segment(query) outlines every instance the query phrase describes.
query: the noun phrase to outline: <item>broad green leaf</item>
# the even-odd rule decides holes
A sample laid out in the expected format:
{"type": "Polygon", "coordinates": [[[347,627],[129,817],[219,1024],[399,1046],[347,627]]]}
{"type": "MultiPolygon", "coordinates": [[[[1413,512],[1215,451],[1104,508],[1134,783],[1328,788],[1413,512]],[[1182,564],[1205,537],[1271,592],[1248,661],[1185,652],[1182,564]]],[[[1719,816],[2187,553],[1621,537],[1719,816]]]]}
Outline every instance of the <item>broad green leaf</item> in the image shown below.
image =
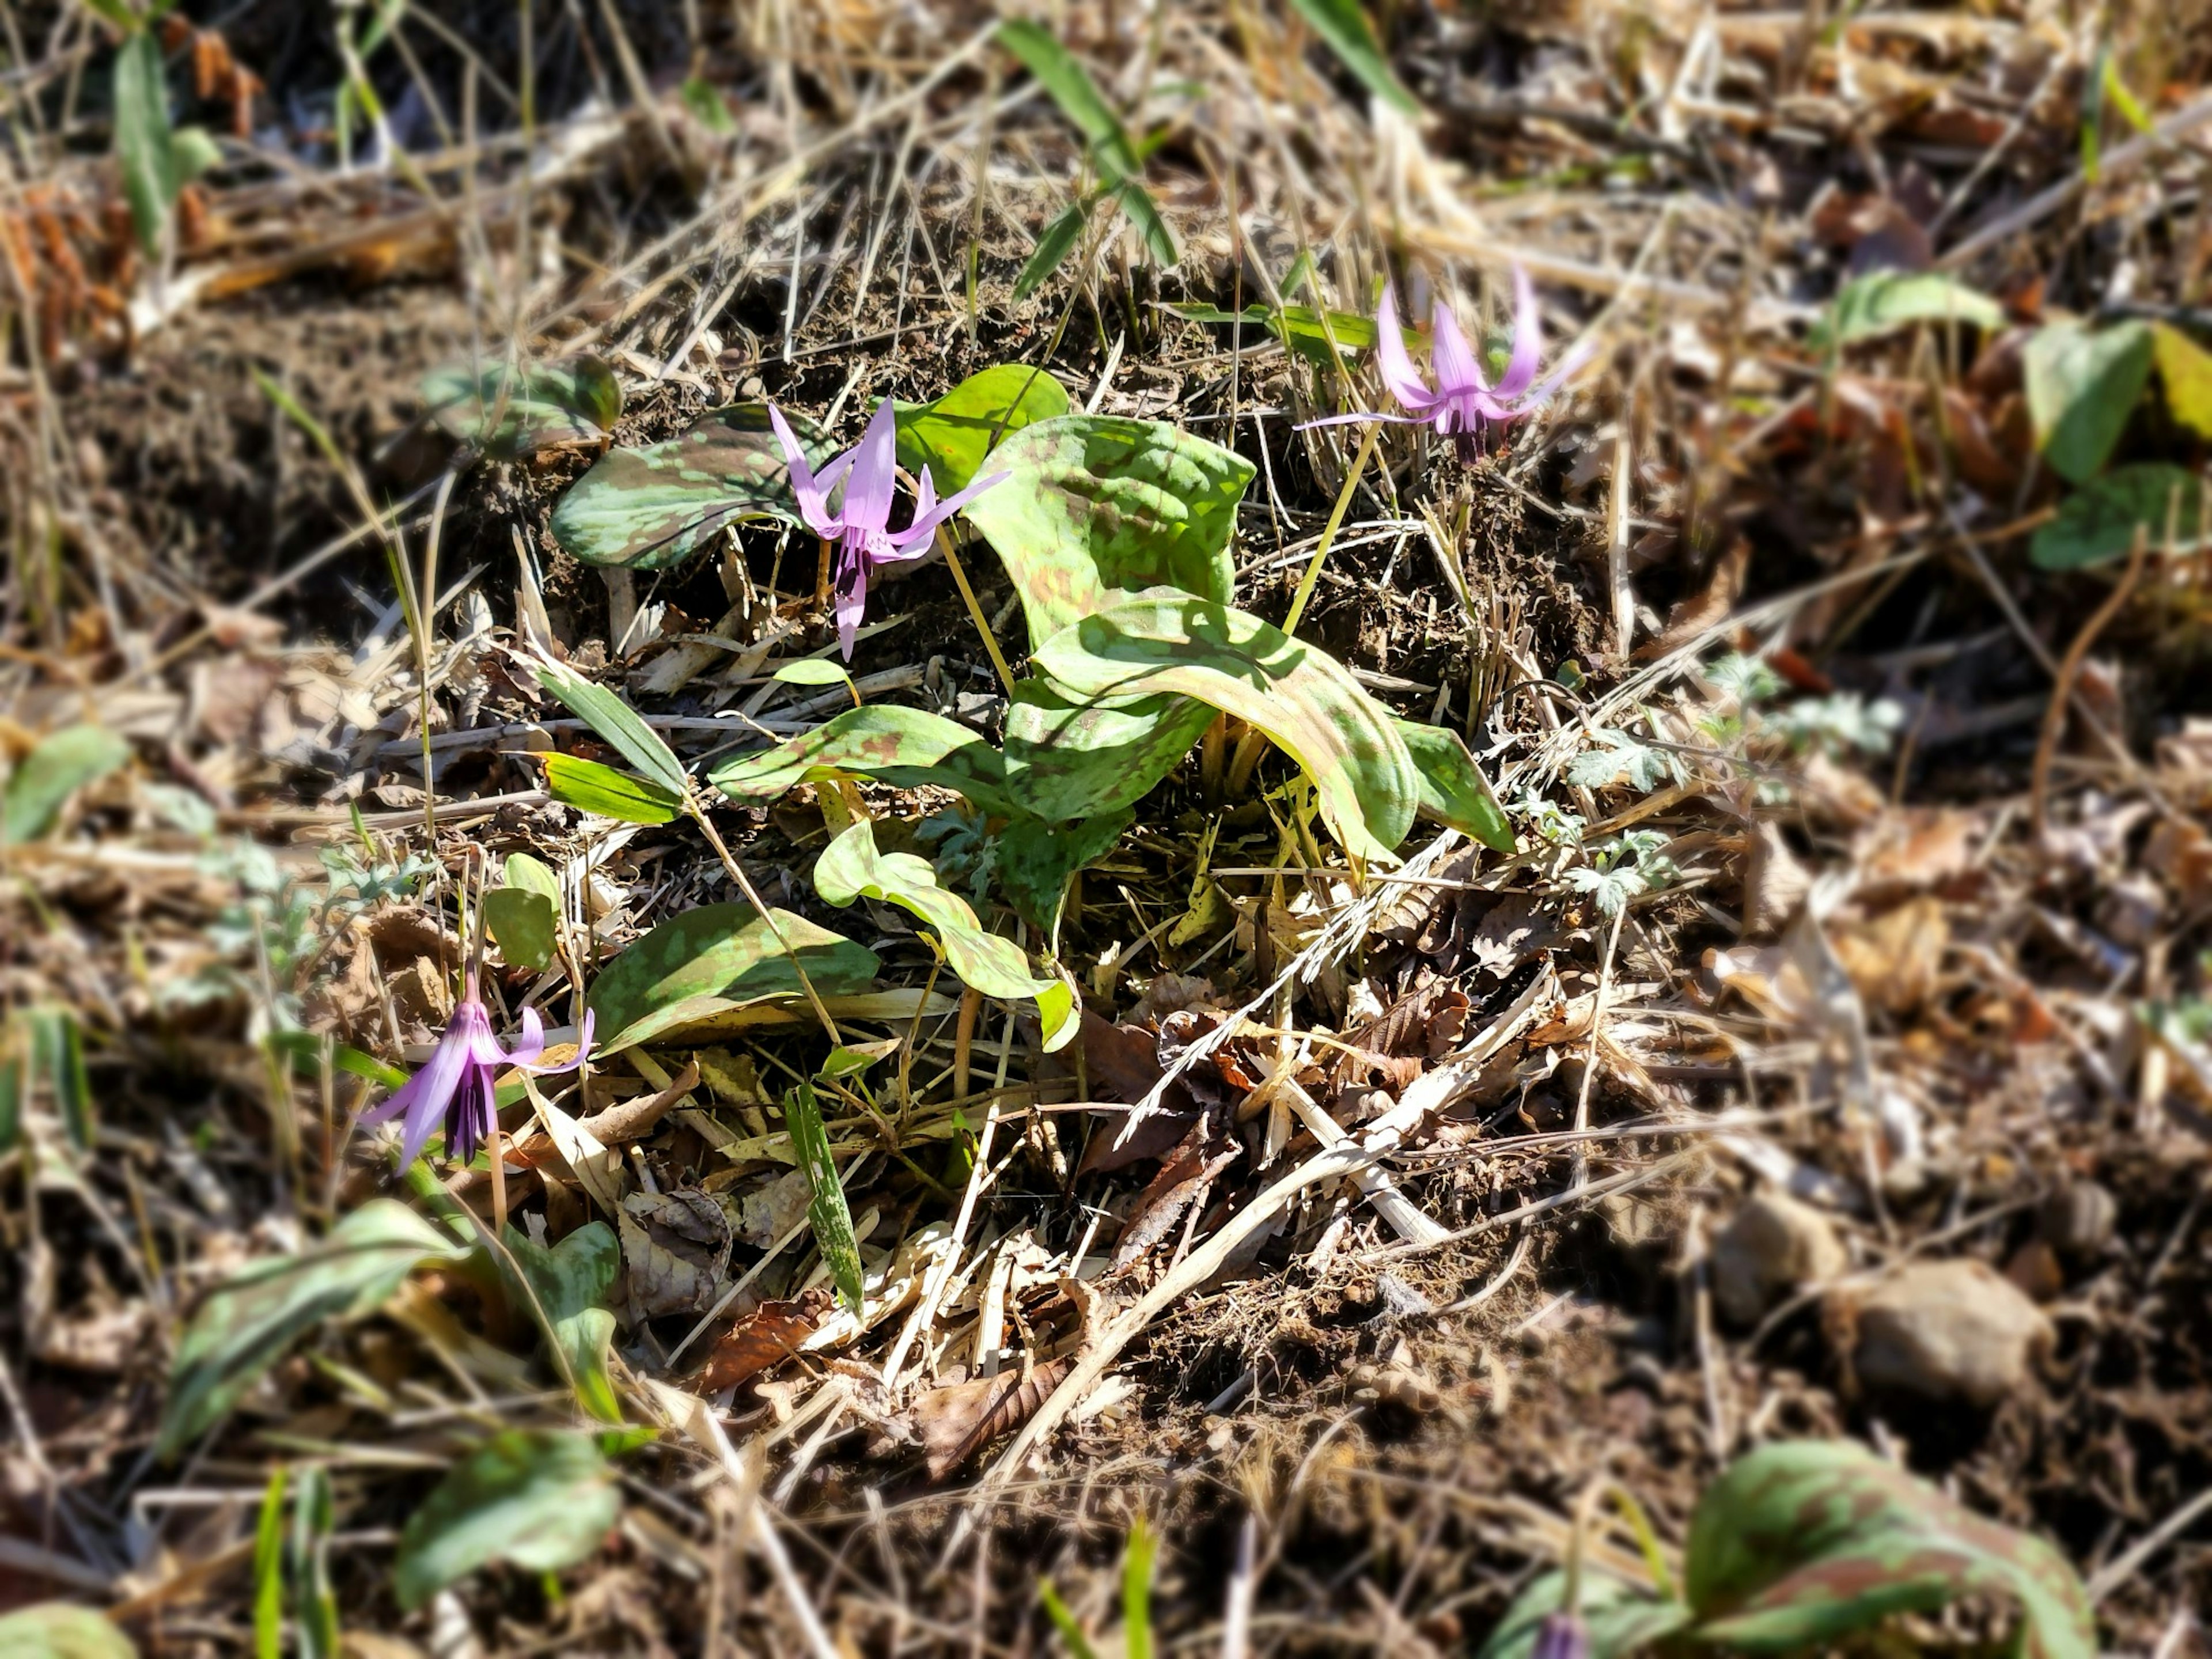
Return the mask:
{"type": "Polygon", "coordinates": [[[2170,514],[2175,530],[2173,552],[2186,553],[2204,546],[2207,541],[2203,480],[2179,467],[2166,463],[2140,463],[2122,466],[2091,481],[2064,500],[2052,520],[2038,528],[2031,542],[2031,562],[2044,569],[2075,569],[2127,556],[2139,526],[2145,527],[2151,550],[2166,549],[2170,514]]]}
{"type": "Polygon", "coordinates": [[[1376,96],[1408,116],[1420,113],[1420,105],[1395,77],[1374,36],[1370,22],[1358,0],[1291,0],[1294,7],[1324,40],[1338,58],[1376,96]]]}
{"type": "Polygon", "coordinates": [[[82,723],[64,728],[44,738],[16,767],[8,781],[0,819],[5,842],[18,844],[40,838],[52,830],[70,795],[113,773],[127,763],[131,752],[125,739],[104,727],[82,723]]]}
{"type": "MultiPolygon", "coordinates": [[[[1650,1649],[1689,1621],[1690,1610],[1680,1601],[1662,1600],[1587,1563],[1583,1569],[1577,1609],[1588,1640],[1587,1659],[1619,1659],[1650,1649]]],[[[1566,1574],[1557,1570],[1540,1575],[1519,1594],[1480,1650],[1476,1659],[1532,1659],[1545,1619],[1562,1608],[1566,1574]]]]}
{"type": "MultiPolygon", "coordinates": [[[[510,1227],[503,1240],[534,1297],[533,1319],[538,1317],[557,1364],[584,1409],[604,1422],[619,1424],[623,1417],[608,1370],[608,1346],[615,1329],[615,1316],[603,1305],[610,1297],[622,1261],[616,1234],[602,1222],[593,1221],[568,1234],[550,1249],[538,1245],[510,1227]]],[[[532,1297],[514,1298],[527,1308],[532,1297]]]]}
{"type": "Polygon", "coordinates": [[[2023,354],[2028,404],[2039,444],[2053,469],[2070,482],[2083,483],[2104,465],[2133,413],[2148,375],[2154,356],[2154,338],[2148,325],[2131,320],[2100,330],[2071,320],[2048,324],[2029,338],[2023,354]]]}
{"type": "Polygon", "coordinates": [[[1990,333],[2002,327],[2006,318],[2001,305],[1981,292],[1942,273],[1881,270],[1855,277],[1838,291],[1828,311],[1811,329],[1808,343],[1817,351],[1856,343],[1918,324],[1963,324],[1990,333]]]}
{"type": "Polygon", "coordinates": [[[688,796],[687,777],[682,763],[655,732],[617,694],[582,677],[568,666],[540,657],[532,665],[541,686],[557,698],[598,735],[620,752],[640,774],[680,799],[688,796]]]}
{"type": "Polygon", "coordinates": [[[582,357],[565,362],[524,365],[518,375],[504,362],[474,368],[467,363],[447,364],[430,372],[422,381],[421,394],[438,423],[451,434],[496,459],[511,459],[547,449],[598,442],[611,431],[621,413],[623,402],[619,385],[609,366],[596,358],[582,357]]]}
{"type": "Polygon", "coordinates": [[[45,1602],[21,1608],[0,1617],[0,1659],[137,1659],[137,1650],[129,1638],[106,1618],[92,1608],[64,1602],[45,1602]]]}
{"type": "Polygon", "coordinates": [[[1119,597],[1111,591],[1170,586],[1226,604],[1233,595],[1235,574],[1229,550],[1238,502],[1255,469],[1240,456],[1163,422],[1073,414],[1032,424],[1008,438],[994,453],[993,465],[1012,476],[971,503],[966,516],[997,550],[1023,599],[1033,647],[1119,597]]]}
{"type": "Polygon", "coordinates": [[[556,938],[557,908],[542,893],[517,887],[501,887],[484,895],[485,923],[509,965],[540,972],[553,956],[556,938]]]}
{"type": "Polygon", "coordinates": [[[592,1556],[620,1516],[621,1495],[596,1436],[584,1433],[513,1430],[496,1434],[450,1473],[410,1516],[400,1538],[394,1569],[394,1588],[402,1608],[412,1611],[440,1590],[492,1562],[503,1560],[532,1573],[555,1572],[592,1556]]]}
{"type": "Polygon", "coordinates": [[[904,707],[878,704],[843,712],[823,725],[768,750],[721,763],[708,773],[708,781],[726,797],[742,805],[768,805],[801,782],[854,773],[907,789],[933,785],[957,790],[984,812],[1002,814],[1012,811],[1002,756],[973,731],[944,717],[904,707]]]}
{"type": "Polygon", "coordinates": [[[1134,176],[1139,168],[1125,128],[1082,64],[1044,28],[1026,20],[1009,19],[1000,23],[994,37],[1029,70],[1093,150],[1103,174],[1110,185],[1134,176]]]}
{"type": "Polygon", "coordinates": [[[1409,830],[1419,799],[1419,785],[1406,744],[1389,712],[1358,686],[1346,669],[1323,650],[1285,635],[1260,619],[1207,599],[1155,590],[1067,627],[1034,652],[1031,666],[1071,697],[1129,696],[1166,691],[1188,696],[1243,719],[1289,753],[1313,780],[1323,815],[1346,850],[1361,858],[1388,857],[1409,830]]]}
{"type": "Polygon", "coordinates": [[[28,1078],[33,1087],[42,1086],[71,1144],[81,1151],[90,1150],[97,1137],[92,1093],[83,1052],[82,1030],[75,1012],[63,1006],[39,1005],[21,1011],[19,1016],[27,1033],[28,1078]]]}
{"type": "Polygon", "coordinates": [[[2153,325],[2155,358],[2169,411],[2174,419],[2202,437],[2212,438],[2212,354],[2197,343],[2189,335],[2168,324],[2153,325]]]}
{"type": "Polygon", "coordinates": [[[807,1174],[811,1193],[808,1214],[811,1231],[840,1295],[857,1317],[865,1311],[865,1275],[849,1208],[830,1150],[819,1105],[811,1085],[802,1081],[783,1102],[784,1117],[801,1166],[807,1174]]]}
{"type": "Polygon", "coordinates": [[[775,670],[772,678],[778,682],[801,687],[818,687],[842,685],[853,697],[856,707],[860,703],[860,696],[850,675],[838,664],[823,658],[804,658],[782,664],[775,670]]]}
{"type": "Polygon", "coordinates": [[[1187,697],[1164,695],[1119,700],[1069,697],[1047,683],[1030,678],[1016,684],[1006,715],[1006,761],[1008,790],[1022,810],[1049,822],[1063,823],[1121,812],[1141,799],[1183,759],[1215,716],[1212,708],[1187,697]]]}
{"type": "Polygon", "coordinates": [[[2031,1659],[2094,1659],[2098,1650],[2094,1617],[2080,1583],[2062,1556],[2041,1540],[1992,1522],[1852,1443],[1800,1441],[1771,1443],[1742,1456],[1704,1493],[1692,1516],[1685,1560],[1686,1596],[1699,1619],[1693,1639],[1756,1652],[1820,1647],[1898,1613],[1933,1611],[1962,1596],[1995,1595],[2016,1604],[2023,1619],[2021,1650],[2031,1659]]]}
{"type": "Polygon", "coordinates": [[[978,474],[988,450],[1007,434],[1036,422],[1066,414],[1071,405],[1065,387],[1046,370],[1019,364],[1000,364],[977,372],[931,403],[899,404],[896,412],[899,463],[916,476],[927,465],[941,497],[965,488],[978,474]]]}
{"type": "Polygon", "coordinates": [[[1411,757],[1419,793],[1419,814],[1455,830],[1497,852],[1510,856],[1516,848],[1514,833],[1503,808],[1461,738],[1447,729],[1401,719],[1393,721],[1411,757]]]}
{"type": "MultiPolygon", "coordinates": [[[[649,571],[673,567],[689,559],[726,525],[744,519],[765,517],[803,528],[784,457],[763,403],[732,404],[710,411],[679,437],[642,447],[612,449],[563,495],[551,518],[552,534],[565,550],[586,563],[649,571]]],[[[828,460],[830,451],[812,423],[795,412],[785,414],[814,467],[828,460]]]]}
{"type": "Polygon", "coordinates": [[[548,792],[556,800],[588,813],[635,823],[655,824],[671,822],[683,812],[683,797],[655,783],[584,758],[556,753],[541,756],[548,792]]]}
{"type": "Polygon", "coordinates": [[[1012,297],[1016,303],[1025,300],[1058,269],[1075,246],[1087,222],[1089,204],[1079,200],[1070,204],[1045,225],[1030,255],[1018,275],[1012,297]]]}
{"type": "Polygon", "coordinates": [[[113,142],[141,249],[149,260],[159,258],[164,228],[182,183],[169,113],[161,44],[151,31],[141,29],[130,34],[118,51],[112,73],[113,142]]]}
{"type": "Polygon", "coordinates": [[[517,853],[507,855],[503,865],[504,883],[507,886],[541,894],[557,908],[562,899],[559,876],[551,867],[531,854],[517,853]]]}
{"type": "Polygon", "coordinates": [[[172,155],[179,185],[195,179],[221,163],[222,152],[215,138],[204,128],[194,124],[176,128],[172,134],[172,155]]]}
{"type": "MultiPolygon", "coordinates": [[[[696,908],[661,924],[622,952],[598,977],[586,998],[600,1035],[597,1052],[606,1054],[652,1039],[672,1028],[757,1002],[804,994],[799,975],[769,924],[746,904],[724,903],[696,908]]],[[[866,947],[780,908],[773,916],[819,994],[826,996],[863,991],[872,985],[880,963],[866,947]]]]}
{"type": "Polygon", "coordinates": [[[963,982],[988,995],[1011,1000],[1031,998],[1036,1001],[1045,1050],[1056,1050],[1073,1036],[1077,1027],[1073,994],[1060,979],[1032,977],[1022,950],[1011,940],[986,932],[968,902],[939,884],[934,869],[923,858],[907,853],[881,854],[875,845],[872,823],[861,818],[840,835],[817,860],[812,880],[823,901],[840,908],[866,896],[906,908],[933,929],[947,963],[963,982]]]}
{"type": "Polygon", "coordinates": [[[1127,808],[1086,817],[1071,824],[1052,824],[1024,814],[1012,821],[999,838],[995,873],[1000,887],[1018,914],[1048,939],[1053,935],[1069,878],[1112,848],[1133,817],[1127,808]]]}
{"type": "Polygon", "coordinates": [[[418,1265],[457,1260],[466,1252],[422,1218],[392,1199],[375,1199],[343,1218],[322,1240],[295,1255],[252,1263],[212,1291],[189,1320],[173,1361],[169,1395],[156,1446],[157,1456],[170,1457],[232,1407],[295,1341],[328,1318],[352,1319],[371,1314],[394,1293],[418,1265]]]}

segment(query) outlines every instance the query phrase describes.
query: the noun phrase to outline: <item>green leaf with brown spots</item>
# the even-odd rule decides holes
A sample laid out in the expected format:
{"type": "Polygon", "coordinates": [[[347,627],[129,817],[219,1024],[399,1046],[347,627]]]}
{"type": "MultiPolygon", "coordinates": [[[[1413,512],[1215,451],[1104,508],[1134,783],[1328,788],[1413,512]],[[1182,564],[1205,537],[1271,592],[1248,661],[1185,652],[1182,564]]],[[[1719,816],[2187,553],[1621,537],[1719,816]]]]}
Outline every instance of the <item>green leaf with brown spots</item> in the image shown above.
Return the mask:
{"type": "Polygon", "coordinates": [[[738,805],[766,805],[800,782],[856,774],[904,788],[934,786],[954,788],[986,813],[1005,814],[1015,809],[1007,790],[1005,763],[1000,753],[972,730],[926,711],[890,705],[868,705],[844,712],[820,726],[767,750],[723,762],[708,772],[708,781],[738,805]]]}
{"type": "Polygon", "coordinates": [[[1010,434],[1042,421],[1065,415],[1071,406],[1066,389],[1044,368],[1018,364],[1002,364],[982,369],[929,404],[900,404],[896,410],[899,464],[917,475],[927,465],[940,496],[957,492],[974,479],[989,450],[1010,434]]]}
{"type": "Polygon", "coordinates": [[[1123,811],[1142,799],[1183,759],[1215,716],[1208,705],[1176,695],[1154,695],[1127,699],[1072,698],[1042,680],[1028,679],[1015,684],[1007,713],[1005,752],[1009,790],[1021,809],[1050,823],[1063,823],[1123,811]]]}
{"type": "Polygon", "coordinates": [[[1208,599],[1156,589],[1079,621],[1044,642],[1032,655],[1035,670],[1072,699],[1170,694],[1184,696],[1243,719],[1289,753],[1314,781],[1323,815],[1346,850],[1361,858],[1388,857],[1409,830],[1420,798],[1419,779],[1394,719],[1330,654],[1255,617],[1208,599]]]}
{"type": "MultiPolygon", "coordinates": [[[[767,518],[804,527],[782,451],[771,428],[766,404],[747,403],[713,410],[680,436],[642,447],[614,449],[599,459],[561,499],[551,518],[552,534],[565,550],[586,563],[651,571],[685,562],[726,525],[744,519],[767,518]]],[[[831,452],[811,422],[787,410],[786,417],[815,467],[825,462],[831,452]]]]}
{"type": "Polygon", "coordinates": [[[934,869],[923,858],[907,853],[881,854],[875,844],[872,823],[863,817],[839,836],[817,860],[812,879],[824,902],[842,908],[864,896],[905,908],[932,928],[948,965],[963,982],[987,995],[1011,1000],[1034,998],[1037,1006],[1045,1050],[1056,1050],[1073,1036],[1079,1024],[1072,989],[1059,977],[1033,978],[1022,950],[1010,939],[987,933],[967,901],[939,884],[934,869]]]}
{"type": "MultiPolygon", "coordinates": [[[[669,1030],[753,1004],[804,994],[798,972],[775,930],[747,904],[725,903],[698,907],[664,922],[622,952],[596,979],[586,1000],[596,1018],[600,1055],[647,1042],[669,1030]]],[[[871,988],[880,963],[869,949],[793,914],[779,909],[772,913],[777,927],[820,995],[843,995],[871,988]]]]}
{"type": "Polygon", "coordinates": [[[1688,1634],[1698,1642],[1759,1652],[1818,1648],[1899,1613],[1932,1612],[1962,1596],[1995,1595],[2014,1605],[2023,1622],[2019,1649],[2028,1659],[2095,1659],[2098,1649],[2094,1616],[2080,1581],[2057,1551],[2038,1538],[1986,1519],[1853,1443],[1800,1441],[1768,1444],[1739,1459],[1701,1498],[1692,1522],[1685,1562],[1686,1596],[1700,1621],[1688,1634]]]}
{"type": "Polygon", "coordinates": [[[1443,727],[1401,719],[1394,722],[1412,757],[1419,793],[1419,812],[1424,817],[1458,830],[1493,850],[1510,856],[1515,850],[1515,836],[1504,811],[1461,738],[1443,727]]]}
{"type": "Polygon", "coordinates": [[[995,872],[1000,886],[1018,913],[1048,938],[1052,937],[1069,879],[1074,872],[1111,850],[1132,821],[1132,814],[1127,809],[1090,817],[1073,824],[1051,824],[1024,814],[1012,820],[999,838],[995,872]]]}
{"type": "Polygon", "coordinates": [[[1033,647],[1129,592],[1165,585],[1225,604],[1234,594],[1234,570],[1229,550],[1238,502],[1255,471],[1251,464],[1233,453],[1162,422],[1073,413],[1036,422],[1010,436],[993,453],[992,466],[1012,475],[968,507],[966,517],[997,550],[1022,598],[1033,647]]]}
{"type": "Polygon", "coordinates": [[[511,459],[547,449],[599,443],[613,428],[623,408],[620,386],[607,364],[593,357],[582,357],[562,362],[523,365],[518,374],[503,362],[474,368],[466,363],[448,364],[434,370],[422,380],[422,395],[440,427],[497,459],[511,459]]]}
{"type": "Polygon", "coordinates": [[[2206,483],[2199,477],[2169,462],[2139,462],[2120,466],[2096,477],[2061,502],[2054,517],[2036,530],[2031,543],[2030,561],[2039,568],[2058,570],[2083,568],[2128,556],[2139,531],[2146,536],[2148,549],[2185,554],[2202,549],[2207,543],[2206,483]]]}

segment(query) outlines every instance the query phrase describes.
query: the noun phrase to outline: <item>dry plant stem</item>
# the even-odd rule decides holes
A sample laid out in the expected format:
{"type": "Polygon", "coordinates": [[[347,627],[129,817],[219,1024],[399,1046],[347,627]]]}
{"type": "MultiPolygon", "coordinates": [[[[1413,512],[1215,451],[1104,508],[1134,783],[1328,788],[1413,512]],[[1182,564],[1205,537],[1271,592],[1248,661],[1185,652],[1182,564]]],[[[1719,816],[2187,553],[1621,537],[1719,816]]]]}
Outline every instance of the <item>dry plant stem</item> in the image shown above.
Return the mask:
{"type": "Polygon", "coordinates": [[[982,1001],[981,994],[971,987],[963,988],[956,1023],[952,1086],[955,1099],[965,1097],[969,1094],[972,1066],[972,1048],[975,1030],[982,1001]]]}
{"type": "Polygon", "coordinates": [[[2033,765],[2030,818],[2033,833],[2039,842],[2045,834],[2050,775],[2075,680],[2087,654],[2094,641],[2130,597],[2147,564],[2148,527],[2138,524],[2127,566],[2112,592],[2082,626],[2057,667],[2051,700],[2044,720],[2033,765]]]}
{"type": "Polygon", "coordinates": [[[1014,689],[1013,674],[994,635],[963,565],[943,525],[936,530],[936,540],[1005,691],[1011,698],[1014,689]]]}
{"type": "Polygon", "coordinates": [[[882,1374],[885,1389],[896,1394],[902,1362],[918,1334],[934,1320],[939,1303],[957,1267],[966,1232],[986,1179],[994,1140],[1002,1112],[1003,1100],[994,1096],[988,1108],[966,1185],[947,1247],[922,1299],[899,1334],[884,1364],[882,1374]]]}
{"type": "Polygon", "coordinates": [[[757,913],[767,925],[782,951],[790,960],[809,1003],[834,1044],[842,1046],[843,1041],[841,1031],[787,936],[751,884],[702,807],[695,801],[688,803],[690,816],[711,845],[726,869],[757,913]]]}
{"type": "MultiPolygon", "coordinates": [[[[1588,1130],[1589,1094],[1598,1065],[1605,1006],[1609,994],[1620,933],[1626,914],[1626,902],[1615,913],[1600,969],[1599,981],[1593,999],[1589,1044],[1577,1100],[1574,1129],[1578,1135],[1588,1130]]],[[[1588,1152],[1579,1142],[1573,1160],[1571,1189],[1579,1191],[1588,1183],[1588,1152]]]]}

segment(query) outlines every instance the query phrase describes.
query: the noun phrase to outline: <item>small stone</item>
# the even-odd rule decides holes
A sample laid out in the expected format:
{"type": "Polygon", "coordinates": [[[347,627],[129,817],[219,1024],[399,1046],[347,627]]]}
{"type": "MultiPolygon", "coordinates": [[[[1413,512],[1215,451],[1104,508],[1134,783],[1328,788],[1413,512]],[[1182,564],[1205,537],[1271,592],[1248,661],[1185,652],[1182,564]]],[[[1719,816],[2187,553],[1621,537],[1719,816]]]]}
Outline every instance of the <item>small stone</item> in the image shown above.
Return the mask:
{"type": "Polygon", "coordinates": [[[2047,1319],[2019,1288],[1980,1260],[1964,1259],[1911,1263],[1856,1297],[1849,1315],[1856,1322],[1853,1364],[1859,1382],[1869,1389],[1910,1395],[1934,1401],[1961,1401],[1984,1408],[1994,1405],[2027,1382],[2032,1359],[2048,1349],[2053,1333],[2047,1319]]]}
{"type": "Polygon", "coordinates": [[[1822,1283],[1842,1273],[1849,1264],[1844,1248],[1827,1218],[1820,1212],[1779,1192],[1760,1192],[1747,1201],[1714,1241],[1711,1261],[1712,1290],[1719,1311],[1732,1325],[1752,1326],[1784,1297],[1802,1285],[1822,1283]]]}
{"type": "Polygon", "coordinates": [[[2117,1201],[2109,1189],[2091,1180],[2070,1183],[2050,1194],[2038,1209],[2037,1235],[2061,1257],[2078,1263],[2100,1254],[2112,1241],[2117,1224],[2117,1201]]]}

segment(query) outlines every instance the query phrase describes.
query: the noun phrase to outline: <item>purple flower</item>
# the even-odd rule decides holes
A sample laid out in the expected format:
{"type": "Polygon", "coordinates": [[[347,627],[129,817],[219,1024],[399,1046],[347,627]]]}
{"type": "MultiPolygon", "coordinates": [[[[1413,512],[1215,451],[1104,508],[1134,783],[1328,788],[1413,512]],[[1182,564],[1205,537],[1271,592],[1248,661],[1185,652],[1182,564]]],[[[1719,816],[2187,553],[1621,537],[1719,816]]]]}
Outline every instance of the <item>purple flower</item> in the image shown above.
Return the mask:
{"type": "Polygon", "coordinates": [[[412,1079],[360,1120],[369,1127],[404,1113],[404,1131],[399,1167],[404,1170],[418,1157],[432,1133],[447,1121],[447,1152],[465,1165],[495,1128],[494,1079],[500,1069],[509,1066],[540,1075],[564,1072],[580,1066],[590,1052],[594,1014],[586,1010],[574,1058],[550,1066],[535,1064],[544,1046],[541,1019],[536,1009],[525,1007],[521,1037],[512,1051],[503,1050],[492,1036],[489,1012],[477,996],[472,975],[467,997],[459,1005],[434,1054],[412,1079]]]}
{"type": "Polygon", "coordinates": [[[836,614],[842,654],[849,661],[864,611],[869,577],[881,565],[919,558],[927,551],[937,526],[1010,475],[1003,471],[975,482],[940,503],[928,468],[921,472],[912,522],[898,532],[888,529],[896,480],[896,418],[893,403],[888,397],[880,403],[860,444],[830,460],[816,474],[781,412],[770,404],[770,420],[786,455],[795,495],[806,523],[822,539],[837,542],[841,552],[835,580],[836,614]],[[845,487],[837,507],[829,506],[829,496],[842,478],[845,487]]]}
{"type": "Polygon", "coordinates": [[[1589,1659],[1590,1644],[1581,1620],[1572,1613],[1560,1610],[1547,1615],[1540,1624],[1530,1659],[1589,1659]]]}
{"type": "Polygon", "coordinates": [[[1304,424],[1316,426],[1370,420],[1432,424],[1438,434],[1455,436],[1462,459],[1472,459],[1486,426],[1516,421],[1535,411],[1593,353],[1595,344],[1585,341],[1540,383],[1535,382],[1541,349],[1540,314],[1532,285],[1524,269],[1513,265],[1516,310],[1513,346],[1505,368],[1495,387],[1486,383],[1478,357],[1441,297],[1433,308],[1432,388],[1422,379],[1406,350],[1393,287],[1386,285],[1377,314],[1377,362],[1384,384],[1406,411],[1405,415],[1364,413],[1329,417],[1304,424]]]}

